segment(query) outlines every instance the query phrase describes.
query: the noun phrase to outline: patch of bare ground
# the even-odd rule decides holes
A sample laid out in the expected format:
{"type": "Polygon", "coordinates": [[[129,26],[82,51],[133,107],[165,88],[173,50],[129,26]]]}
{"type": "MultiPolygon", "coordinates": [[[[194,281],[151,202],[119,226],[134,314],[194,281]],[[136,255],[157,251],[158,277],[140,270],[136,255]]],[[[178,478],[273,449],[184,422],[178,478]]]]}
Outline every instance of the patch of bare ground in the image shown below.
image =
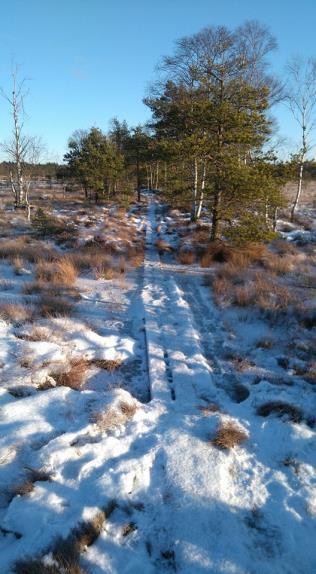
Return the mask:
{"type": "Polygon", "coordinates": [[[120,401],[117,408],[110,407],[103,412],[92,413],[92,422],[94,422],[100,432],[105,432],[113,430],[125,424],[134,417],[137,409],[136,403],[132,402],[130,403],[126,401],[120,401]]]}
{"type": "Polygon", "coordinates": [[[239,427],[235,423],[228,422],[220,425],[217,430],[215,437],[210,441],[213,445],[221,449],[230,449],[241,444],[246,441],[248,437],[246,433],[239,427]]]}
{"type": "Polygon", "coordinates": [[[278,417],[285,417],[289,420],[293,422],[297,423],[301,422],[303,418],[303,414],[300,408],[281,401],[273,401],[265,403],[257,408],[257,414],[263,417],[267,417],[271,415],[275,415],[278,417]]]}

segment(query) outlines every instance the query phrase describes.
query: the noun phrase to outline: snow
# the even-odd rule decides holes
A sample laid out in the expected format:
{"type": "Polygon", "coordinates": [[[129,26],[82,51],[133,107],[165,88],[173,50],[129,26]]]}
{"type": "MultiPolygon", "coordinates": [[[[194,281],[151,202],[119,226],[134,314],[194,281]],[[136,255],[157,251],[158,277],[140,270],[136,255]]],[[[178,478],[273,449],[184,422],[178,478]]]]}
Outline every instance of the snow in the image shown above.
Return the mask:
{"type": "MultiPolygon", "coordinates": [[[[2,572],[11,574],[14,561],[29,555],[46,554],[58,535],[65,536],[82,520],[89,520],[112,499],[117,505],[95,543],[82,554],[82,564],[90,574],[153,574],[176,571],[183,574],[312,574],[316,571],[315,534],[316,507],[315,502],[315,433],[312,418],[315,414],[314,387],[295,374],[290,360],[287,371],[277,363],[292,338],[304,341],[302,332],[294,332],[295,326],[276,321],[273,327],[253,312],[228,308],[220,311],[213,303],[210,290],[203,282],[203,271],[196,265],[188,267],[160,259],[155,246],[160,205],[148,194],[148,214],[134,220],[139,230],[146,225],[146,257],[143,270],[132,273],[126,286],[118,288],[114,281],[95,281],[88,277],[80,278],[77,283],[82,295],[76,317],[41,320],[41,326],[49,330],[49,340],[32,342],[15,338],[16,331],[29,333],[31,325],[17,329],[3,321],[0,326],[0,361],[1,365],[0,410],[1,433],[0,444],[0,551],[2,572]],[[67,365],[73,357],[96,359],[122,359],[124,367],[121,374],[93,371],[85,387],[80,392],[62,386],[38,392],[35,385],[49,376],[51,365],[67,365]],[[257,415],[256,408],[266,402],[281,400],[300,407],[305,416],[300,424],[273,416],[265,418],[257,415]],[[246,442],[230,450],[220,450],[210,442],[222,423],[232,423],[245,432],[246,442]],[[12,495],[12,487],[24,481],[26,466],[45,469],[51,473],[51,481],[35,483],[33,491],[26,496],[12,495]],[[95,413],[119,412],[121,403],[136,406],[135,415],[111,428],[101,430],[95,422],[95,413]],[[14,397],[9,391],[19,384],[29,387],[30,396],[14,397]],[[231,357],[248,359],[245,369],[238,370],[231,357]],[[258,341],[268,338],[273,341],[272,349],[257,346],[258,341]],[[239,384],[246,390],[243,400],[236,399],[236,388],[239,384]],[[20,356],[27,357],[30,367],[22,368],[16,362],[20,356]],[[205,414],[201,408],[216,403],[218,410],[205,414]],[[125,537],[124,526],[132,522],[136,528],[125,537]]],[[[161,234],[166,233],[165,219],[161,218],[161,234]]],[[[101,222],[96,218],[97,232],[102,233],[101,222]]]]}

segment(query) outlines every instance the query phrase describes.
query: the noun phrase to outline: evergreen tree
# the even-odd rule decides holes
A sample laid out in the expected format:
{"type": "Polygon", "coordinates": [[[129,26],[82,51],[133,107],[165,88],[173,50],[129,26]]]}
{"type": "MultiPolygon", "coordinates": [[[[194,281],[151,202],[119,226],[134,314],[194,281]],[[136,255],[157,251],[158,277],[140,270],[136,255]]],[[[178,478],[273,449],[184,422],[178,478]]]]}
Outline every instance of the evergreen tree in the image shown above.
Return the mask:
{"type": "Polygon", "coordinates": [[[180,40],[177,44],[174,56],[165,58],[163,64],[166,80],[156,88],[156,93],[145,101],[152,111],[153,117],[152,125],[158,138],[170,150],[173,163],[178,162],[181,175],[179,183],[185,196],[191,187],[193,220],[200,216],[205,195],[210,205],[212,221],[211,240],[219,237],[221,223],[232,224],[236,208],[253,213],[253,217],[263,218],[268,229],[270,208],[264,201],[254,201],[260,197],[265,186],[273,189],[273,174],[269,170],[263,171],[261,150],[268,140],[271,130],[271,122],[268,116],[271,99],[276,94],[276,85],[265,72],[265,56],[273,46],[272,39],[266,30],[252,23],[245,25],[253,31],[254,37],[260,36],[260,51],[253,41],[250,47],[245,40],[244,29],[240,27],[235,33],[223,28],[206,28],[196,35],[180,40]],[[187,176],[183,178],[183,171],[187,167],[187,176]]]}

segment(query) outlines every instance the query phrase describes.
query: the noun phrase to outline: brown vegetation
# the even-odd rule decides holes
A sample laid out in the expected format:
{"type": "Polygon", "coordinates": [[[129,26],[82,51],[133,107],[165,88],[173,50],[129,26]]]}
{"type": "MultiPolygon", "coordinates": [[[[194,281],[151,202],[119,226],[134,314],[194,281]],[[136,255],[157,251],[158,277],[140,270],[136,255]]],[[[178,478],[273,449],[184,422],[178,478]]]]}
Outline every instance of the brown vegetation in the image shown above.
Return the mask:
{"type": "Polygon", "coordinates": [[[194,263],[195,261],[195,255],[193,251],[189,250],[182,250],[178,253],[177,257],[179,262],[184,265],[190,265],[194,263]]]}
{"type": "Polygon", "coordinates": [[[289,404],[281,401],[273,401],[266,403],[257,408],[257,413],[259,416],[266,417],[272,414],[274,414],[279,417],[285,416],[293,422],[297,423],[301,422],[303,417],[302,412],[298,407],[289,404]]]}
{"type": "Polygon", "coordinates": [[[248,438],[246,433],[241,429],[233,423],[227,423],[221,424],[217,430],[216,435],[211,441],[213,445],[218,447],[222,449],[229,449],[241,444],[248,438]]]}
{"type": "Polygon", "coordinates": [[[112,372],[116,370],[121,367],[122,363],[122,359],[118,358],[116,359],[109,360],[103,359],[94,359],[90,361],[90,364],[92,364],[102,369],[112,372]]]}
{"type": "Polygon", "coordinates": [[[166,241],[162,239],[157,239],[157,242],[156,240],[155,245],[160,255],[161,255],[164,253],[170,253],[173,251],[173,247],[166,241]]]}
{"type": "Polygon", "coordinates": [[[54,561],[49,565],[43,561],[44,556],[33,558],[28,558],[15,562],[14,569],[15,574],[88,574],[80,565],[80,555],[85,549],[93,544],[100,535],[105,521],[111,514],[117,506],[112,500],[108,505],[97,513],[91,520],[82,522],[76,527],[72,531],[66,539],[59,538],[55,542],[52,549],[46,549],[46,554],[51,553],[54,561]]]}
{"type": "Polygon", "coordinates": [[[114,429],[119,427],[124,424],[133,417],[137,409],[136,403],[129,403],[125,401],[121,401],[118,405],[118,409],[110,407],[103,412],[95,413],[92,414],[92,420],[96,425],[101,432],[106,432],[114,429]]]}
{"type": "Polygon", "coordinates": [[[72,314],[74,307],[73,303],[66,299],[59,297],[54,297],[44,294],[42,294],[40,298],[39,305],[39,312],[42,317],[50,318],[51,317],[64,317],[69,316],[72,314]]]}
{"type": "Polygon", "coordinates": [[[34,241],[28,236],[25,235],[13,238],[7,238],[0,241],[0,258],[10,259],[12,261],[18,257],[23,261],[36,262],[40,255],[41,259],[51,260],[55,259],[58,255],[56,251],[54,250],[46,243],[42,241],[34,241]]]}
{"type": "Polygon", "coordinates": [[[25,305],[21,303],[0,303],[0,319],[3,319],[5,322],[10,323],[20,324],[26,322],[31,322],[34,317],[34,310],[31,306],[25,305]]]}
{"type": "Polygon", "coordinates": [[[57,386],[65,386],[70,388],[74,390],[80,390],[84,384],[86,380],[87,370],[88,370],[89,362],[84,359],[73,359],[70,364],[69,369],[65,372],[51,375],[56,382],[57,386]]]}

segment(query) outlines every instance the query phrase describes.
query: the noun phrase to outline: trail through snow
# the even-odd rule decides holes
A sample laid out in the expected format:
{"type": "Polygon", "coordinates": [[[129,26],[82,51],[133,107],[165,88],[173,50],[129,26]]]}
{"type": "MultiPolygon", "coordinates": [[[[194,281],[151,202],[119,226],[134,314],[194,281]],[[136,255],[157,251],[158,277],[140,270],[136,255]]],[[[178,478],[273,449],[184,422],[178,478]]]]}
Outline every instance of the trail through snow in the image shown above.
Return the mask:
{"type": "MultiPolygon", "coordinates": [[[[151,396],[148,403],[137,402],[136,416],[126,425],[112,432],[97,434],[90,418],[91,411],[132,399],[130,393],[117,388],[103,398],[94,390],[83,391],[79,394],[69,389],[57,388],[22,399],[21,408],[10,409],[12,397],[3,396],[2,420],[9,430],[17,422],[28,430],[30,442],[27,450],[34,450],[32,466],[44,466],[55,474],[50,483],[38,483],[29,498],[16,497],[0,510],[0,526],[8,531],[22,534],[20,541],[7,535],[1,545],[3,574],[8,574],[13,561],[27,554],[35,554],[46,549],[58,533],[64,536],[81,520],[89,518],[110,499],[118,503],[97,540],[83,555],[82,562],[92,574],[155,574],[173,572],[186,574],[314,574],[316,567],[314,542],[316,509],[313,501],[314,477],[310,460],[313,453],[313,431],[304,424],[298,425],[259,418],[253,409],[257,399],[247,395],[242,402],[236,402],[233,391],[234,379],[227,378],[218,356],[226,341],[218,314],[198,275],[177,272],[161,262],[155,245],[157,204],[153,196],[148,196],[149,203],[146,224],[146,252],[143,287],[139,309],[145,316],[145,328],[151,396]],[[218,425],[229,420],[238,424],[249,437],[245,444],[229,451],[219,450],[210,443],[218,425]],[[303,443],[305,460],[300,476],[280,467],[280,460],[288,454],[289,444],[301,454],[303,443]],[[205,417],[201,408],[215,403],[220,409],[205,417]],[[31,427],[32,409],[37,410],[37,434],[31,427]],[[132,525],[129,535],[123,534],[126,524],[132,525]],[[61,411],[65,411],[65,421],[59,424],[61,411]]],[[[16,436],[16,450],[22,449],[16,436]]],[[[23,444],[28,440],[27,432],[23,444]]]]}

